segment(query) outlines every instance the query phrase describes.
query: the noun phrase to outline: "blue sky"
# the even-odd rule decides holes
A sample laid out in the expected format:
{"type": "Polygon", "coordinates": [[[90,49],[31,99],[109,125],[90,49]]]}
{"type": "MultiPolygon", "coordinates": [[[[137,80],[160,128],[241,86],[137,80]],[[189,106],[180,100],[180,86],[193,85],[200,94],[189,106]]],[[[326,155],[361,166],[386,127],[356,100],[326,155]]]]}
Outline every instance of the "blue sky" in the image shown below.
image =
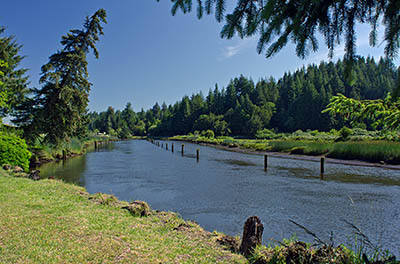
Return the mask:
{"type": "MultiPolygon", "coordinates": [[[[216,22],[214,16],[207,16],[200,20],[196,18],[196,13],[171,15],[171,2],[166,0],[121,0],[117,1],[103,0],[66,1],[44,0],[37,1],[27,0],[14,0],[2,2],[2,11],[0,15],[0,25],[6,26],[6,35],[15,35],[18,42],[23,45],[22,54],[26,56],[21,66],[28,68],[32,86],[39,87],[38,81],[41,66],[47,62],[49,56],[61,48],[59,41],[70,29],[81,28],[84,18],[91,15],[99,8],[106,8],[108,24],[104,26],[104,34],[97,46],[101,55],[98,61],[90,55],[89,62],[90,80],[93,84],[90,96],[89,110],[94,111],[104,111],[109,106],[122,110],[127,102],[131,102],[135,111],[152,107],[155,102],[173,104],[184,96],[202,91],[205,96],[216,83],[221,87],[225,87],[231,79],[242,74],[255,80],[272,76],[278,79],[286,72],[293,71],[305,65],[327,59],[327,51],[321,38],[319,52],[311,54],[305,61],[296,57],[293,45],[289,45],[273,58],[268,59],[256,52],[257,38],[242,39],[236,38],[229,40],[219,38],[219,33],[222,25],[216,22]]],[[[383,55],[384,43],[375,49],[368,46],[369,26],[358,26],[358,53],[365,56],[369,55],[377,57],[383,55]]],[[[337,58],[343,56],[343,48],[339,47],[336,52],[337,58]]],[[[399,58],[394,63],[399,64],[399,58]]]]}

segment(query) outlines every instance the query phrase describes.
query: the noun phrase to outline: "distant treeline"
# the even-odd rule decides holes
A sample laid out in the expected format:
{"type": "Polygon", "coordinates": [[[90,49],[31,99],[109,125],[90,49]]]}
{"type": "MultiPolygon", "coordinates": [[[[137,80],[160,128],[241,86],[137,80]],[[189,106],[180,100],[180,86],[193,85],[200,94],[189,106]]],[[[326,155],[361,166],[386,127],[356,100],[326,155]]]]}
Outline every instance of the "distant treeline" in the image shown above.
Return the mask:
{"type": "MultiPolygon", "coordinates": [[[[331,97],[339,93],[358,99],[372,99],[383,98],[395,88],[397,68],[390,62],[382,58],[378,63],[372,58],[358,58],[353,66],[354,76],[351,84],[345,79],[345,65],[340,59],[337,63],[330,62],[301,68],[293,73],[285,73],[283,77],[277,81],[272,78],[268,79],[262,79],[256,82],[243,76],[231,80],[227,87],[220,89],[217,85],[205,96],[201,93],[185,96],[173,105],[167,106],[164,102],[161,106],[157,103],[150,109],[146,111],[134,112],[130,103],[121,111],[110,107],[104,112],[99,113],[93,112],[89,114],[90,121],[89,129],[93,131],[104,132],[124,138],[133,135],[159,135],[166,136],[187,134],[191,132],[211,130],[217,135],[227,135],[253,137],[257,131],[266,128],[282,132],[290,132],[298,130],[314,130],[327,131],[333,129],[339,129],[347,124],[340,118],[321,113],[326,107],[331,97]]],[[[368,128],[369,124],[361,122],[356,126],[368,128]]]]}

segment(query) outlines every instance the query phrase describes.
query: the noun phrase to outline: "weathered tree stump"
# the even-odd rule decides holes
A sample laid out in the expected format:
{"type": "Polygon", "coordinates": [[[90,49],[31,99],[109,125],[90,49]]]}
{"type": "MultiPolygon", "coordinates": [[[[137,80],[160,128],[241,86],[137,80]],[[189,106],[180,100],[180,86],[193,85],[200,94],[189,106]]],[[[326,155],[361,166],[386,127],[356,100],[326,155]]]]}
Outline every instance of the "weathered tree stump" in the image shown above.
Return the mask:
{"type": "Polygon", "coordinates": [[[243,235],[241,244],[240,249],[240,253],[241,253],[245,256],[249,256],[258,244],[259,246],[262,242],[262,236],[264,228],[262,223],[258,216],[250,216],[246,221],[244,225],[243,235]]]}

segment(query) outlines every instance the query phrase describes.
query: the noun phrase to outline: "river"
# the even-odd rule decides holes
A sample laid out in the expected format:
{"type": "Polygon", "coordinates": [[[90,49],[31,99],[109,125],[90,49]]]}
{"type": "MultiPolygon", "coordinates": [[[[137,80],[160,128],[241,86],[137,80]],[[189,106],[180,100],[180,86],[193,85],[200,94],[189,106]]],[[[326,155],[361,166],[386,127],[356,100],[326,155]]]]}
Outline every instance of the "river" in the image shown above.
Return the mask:
{"type": "Polygon", "coordinates": [[[294,236],[302,240],[312,242],[313,238],[288,220],[292,220],[304,226],[323,240],[329,242],[332,233],[335,244],[343,243],[353,245],[356,237],[353,229],[345,221],[358,226],[373,244],[382,246],[399,257],[400,250],[400,172],[388,169],[334,164],[325,164],[325,180],[319,180],[319,162],[308,161],[277,157],[268,157],[268,171],[264,171],[263,156],[233,152],[186,143],[183,158],[180,151],[182,142],[175,142],[175,153],[171,152],[171,141],[163,141],[163,149],[146,141],[132,140],[111,143],[94,152],[70,159],[65,162],[44,164],[40,169],[42,177],[53,176],[85,187],[89,193],[101,192],[113,194],[121,200],[146,200],[153,209],[178,212],[185,220],[193,220],[209,231],[217,230],[230,235],[241,235],[244,222],[248,216],[258,215],[264,224],[264,244],[270,243],[294,236]],[[200,149],[200,160],[196,160],[196,149],[200,149]],[[166,142],[169,146],[169,150],[164,149],[166,142]]]}

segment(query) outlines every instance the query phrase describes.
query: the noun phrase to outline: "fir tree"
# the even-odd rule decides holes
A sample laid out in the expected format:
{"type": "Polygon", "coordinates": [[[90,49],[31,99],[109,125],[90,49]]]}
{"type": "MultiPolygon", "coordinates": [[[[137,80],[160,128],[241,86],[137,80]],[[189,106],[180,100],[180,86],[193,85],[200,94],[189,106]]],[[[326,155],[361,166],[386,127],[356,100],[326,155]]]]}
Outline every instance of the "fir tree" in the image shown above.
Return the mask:
{"type": "Polygon", "coordinates": [[[28,122],[25,126],[25,131],[36,135],[40,133],[45,134],[45,141],[54,144],[58,144],[64,140],[74,136],[81,137],[84,130],[87,124],[86,112],[91,84],[88,79],[87,62],[87,55],[91,50],[98,59],[99,54],[95,44],[99,39],[99,35],[103,35],[103,29],[101,23],[106,23],[106,13],[104,9],[99,9],[92,17],[87,17],[82,30],[72,30],[67,35],[62,37],[61,44],[64,46],[63,49],[50,56],[48,63],[42,66],[42,70],[40,82],[44,86],[40,89],[32,89],[34,97],[25,107],[26,112],[15,121],[20,122],[28,122]],[[31,118],[26,118],[29,113],[31,118]]]}
{"type": "MultiPolygon", "coordinates": [[[[266,57],[270,57],[277,53],[290,41],[296,45],[296,52],[299,57],[304,58],[312,51],[318,51],[319,45],[316,35],[320,33],[324,36],[325,42],[329,50],[329,57],[333,56],[334,50],[344,39],[345,49],[344,59],[348,62],[346,72],[349,73],[356,54],[356,33],[355,28],[357,23],[367,23],[371,25],[370,38],[370,45],[374,46],[378,44],[377,31],[380,22],[385,27],[384,40],[386,42],[385,53],[388,58],[396,58],[400,47],[400,28],[399,24],[400,18],[400,8],[398,0],[389,0],[385,1],[375,0],[332,0],[314,1],[308,0],[304,1],[292,0],[285,1],[277,0],[238,0],[233,12],[225,16],[225,6],[228,0],[209,0],[197,2],[197,14],[200,19],[204,13],[211,14],[214,10],[217,21],[221,22],[225,18],[225,24],[222,29],[221,36],[230,39],[237,33],[241,38],[259,35],[259,40],[257,49],[259,53],[265,52],[266,57]]],[[[172,11],[173,16],[179,8],[185,13],[190,12],[194,1],[190,0],[173,0],[172,11]]]]}
{"type": "Polygon", "coordinates": [[[22,46],[16,43],[14,36],[1,36],[5,31],[5,27],[0,27],[0,120],[8,114],[12,114],[18,104],[22,102],[26,93],[28,92],[28,77],[24,75],[28,69],[19,68],[20,64],[24,57],[19,54],[22,46]]]}

